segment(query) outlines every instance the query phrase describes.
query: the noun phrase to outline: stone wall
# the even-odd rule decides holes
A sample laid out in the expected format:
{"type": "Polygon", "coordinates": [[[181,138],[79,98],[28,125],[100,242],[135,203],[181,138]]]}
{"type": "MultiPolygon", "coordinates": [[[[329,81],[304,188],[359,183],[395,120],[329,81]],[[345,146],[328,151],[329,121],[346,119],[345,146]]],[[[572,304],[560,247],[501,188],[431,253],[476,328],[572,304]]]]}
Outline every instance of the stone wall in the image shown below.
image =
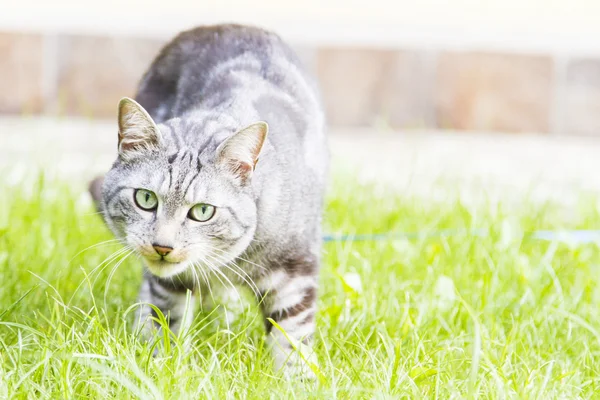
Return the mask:
{"type": "MultiPolygon", "coordinates": [[[[365,48],[335,46],[310,48],[305,46],[297,48],[298,53],[320,81],[330,124],[334,126],[353,127],[375,126],[385,129],[438,129],[541,133],[548,134],[600,135],[600,59],[583,59],[540,54],[497,53],[365,48]]],[[[78,116],[97,118],[113,118],[118,98],[134,93],[137,82],[164,42],[154,39],[94,36],[0,32],[0,114],[78,116]]]]}

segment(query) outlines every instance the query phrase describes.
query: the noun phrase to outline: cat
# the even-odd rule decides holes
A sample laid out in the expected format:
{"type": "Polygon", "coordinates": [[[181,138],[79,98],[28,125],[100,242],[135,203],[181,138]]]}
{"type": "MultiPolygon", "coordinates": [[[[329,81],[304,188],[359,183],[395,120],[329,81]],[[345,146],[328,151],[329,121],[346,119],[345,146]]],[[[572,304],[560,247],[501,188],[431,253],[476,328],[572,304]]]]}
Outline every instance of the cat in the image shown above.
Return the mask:
{"type": "MultiPolygon", "coordinates": [[[[206,295],[211,279],[245,285],[254,291],[264,317],[267,336],[274,358],[274,367],[294,376],[311,376],[312,372],[297,347],[310,348],[315,328],[316,299],[321,247],[321,224],[329,161],[324,114],[317,85],[305,70],[292,50],[274,33],[255,27],[229,24],[201,27],[181,33],[162,49],[141,80],[135,99],[123,98],[118,104],[118,156],[111,169],[101,178],[93,182],[90,190],[114,235],[141,256],[145,270],[138,300],[157,306],[169,319],[169,328],[175,332],[194,316],[186,311],[186,291],[191,291],[193,298],[206,295]]],[[[138,319],[143,329],[152,329],[152,307],[141,306],[138,319]]]]}

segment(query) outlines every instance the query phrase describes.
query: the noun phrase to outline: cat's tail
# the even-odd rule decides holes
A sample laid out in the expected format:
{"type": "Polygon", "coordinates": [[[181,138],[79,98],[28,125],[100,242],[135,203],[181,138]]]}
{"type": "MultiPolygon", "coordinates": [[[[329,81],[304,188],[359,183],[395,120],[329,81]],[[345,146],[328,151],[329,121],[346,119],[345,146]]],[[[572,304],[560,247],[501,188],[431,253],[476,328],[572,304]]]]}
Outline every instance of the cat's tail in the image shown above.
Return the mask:
{"type": "Polygon", "coordinates": [[[91,196],[95,204],[97,211],[103,212],[102,193],[102,187],[104,179],[102,175],[92,180],[89,185],[88,189],[91,196]]]}

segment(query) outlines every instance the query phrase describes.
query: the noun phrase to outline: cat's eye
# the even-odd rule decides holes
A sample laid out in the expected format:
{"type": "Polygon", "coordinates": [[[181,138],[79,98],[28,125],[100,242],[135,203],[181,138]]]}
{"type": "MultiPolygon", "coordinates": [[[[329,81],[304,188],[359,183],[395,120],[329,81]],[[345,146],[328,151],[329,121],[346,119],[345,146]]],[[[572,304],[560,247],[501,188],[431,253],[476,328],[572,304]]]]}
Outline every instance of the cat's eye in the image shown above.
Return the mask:
{"type": "Polygon", "coordinates": [[[192,207],[188,213],[188,217],[196,221],[201,222],[205,222],[209,220],[214,216],[217,207],[207,204],[201,203],[192,207]]]}
{"type": "Polygon", "coordinates": [[[136,189],[134,195],[134,199],[137,206],[142,209],[148,211],[155,210],[158,204],[158,200],[155,194],[149,190],[141,189],[136,189]]]}

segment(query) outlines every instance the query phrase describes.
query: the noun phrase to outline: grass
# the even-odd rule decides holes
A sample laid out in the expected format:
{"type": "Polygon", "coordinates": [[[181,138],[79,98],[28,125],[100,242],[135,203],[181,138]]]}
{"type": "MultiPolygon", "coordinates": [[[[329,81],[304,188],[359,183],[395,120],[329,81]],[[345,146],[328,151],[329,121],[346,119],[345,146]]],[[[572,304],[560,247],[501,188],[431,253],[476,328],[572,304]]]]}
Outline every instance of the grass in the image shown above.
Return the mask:
{"type": "Polygon", "coordinates": [[[115,270],[116,260],[105,269],[92,271],[120,247],[111,244],[91,247],[112,237],[83,194],[64,185],[40,179],[32,190],[5,186],[0,204],[0,398],[237,398],[522,398],[526,399],[589,398],[600,396],[600,320],[597,306],[600,300],[600,253],[597,245],[573,245],[527,239],[523,233],[537,229],[597,228],[600,218],[594,199],[583,202],[577,211],[566,214],[553,205],[491,203],[473,207],[456,200],[429,203],[343,182],[338,184],[328,199],[325,231],[334,232],[433,231],[447,229],[487,229],[488,236],[461,235],[366,242],[331,242],[324,246],[316,346],[321,377],[318,382],[289,382],[272,371],[269,355],[262,338],[262,322],[253,306],[231,328],[223,325],[220,311],[199,313],[192,331],[152,358],[152,344],[144,344],[131,333],[132,309],[140,280],[140,264],[129,258],[115,270]],[[190,349],[180,345],[186,341],[193,343],[190,349]]]}

